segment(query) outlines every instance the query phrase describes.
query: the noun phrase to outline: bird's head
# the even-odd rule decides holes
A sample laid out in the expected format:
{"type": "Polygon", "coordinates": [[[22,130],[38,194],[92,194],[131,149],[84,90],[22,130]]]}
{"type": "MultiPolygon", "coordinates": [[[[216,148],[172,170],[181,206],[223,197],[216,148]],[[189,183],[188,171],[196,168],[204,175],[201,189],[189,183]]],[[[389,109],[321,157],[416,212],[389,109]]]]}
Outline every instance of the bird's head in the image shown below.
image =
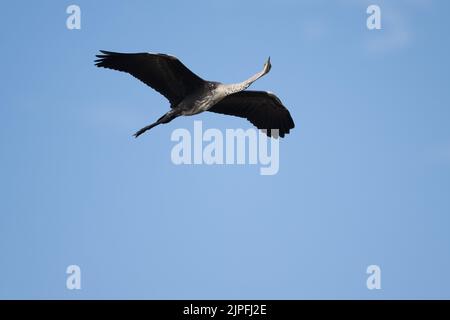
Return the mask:
{"type": "Polygon", "coordinates": [[[267,74],[271,69],[271,67],[270,56],[265,63],[264,66],[264,71],[263,69],[264,74],[267,74]]]}

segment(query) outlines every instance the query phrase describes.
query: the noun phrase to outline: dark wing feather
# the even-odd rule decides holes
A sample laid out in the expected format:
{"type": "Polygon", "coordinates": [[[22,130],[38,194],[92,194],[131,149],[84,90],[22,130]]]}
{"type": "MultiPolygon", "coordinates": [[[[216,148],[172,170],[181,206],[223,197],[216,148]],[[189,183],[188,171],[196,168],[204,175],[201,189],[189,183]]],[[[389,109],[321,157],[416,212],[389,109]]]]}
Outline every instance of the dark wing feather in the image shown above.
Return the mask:
{"type": "Polygon", "coordinates": [[[204,80],[191,71],[175,57],[163,54],[143,53],[119,53],[100,50],[101,55],[97,55],[96,66],[126,72],[130,74],[164,95],[170,102],[173,107],[177,105],[181,100],[189,94],[195,91],[204,85],[204,80]]]}
{"type": "Polygon", "coordinates": [[[295,125],[289,111],[285,108],[280,100],[272,93],[261,91],[242,91],[228,96],[212,107],[208,111],[245,118],[248,120],[259,129],[267,129],[267,134],[270,138],[271,134],[270,129],[279,129],[279,136],[284,137],[284,135],[289,133],[290,129],[294,129],[295,125]]]}

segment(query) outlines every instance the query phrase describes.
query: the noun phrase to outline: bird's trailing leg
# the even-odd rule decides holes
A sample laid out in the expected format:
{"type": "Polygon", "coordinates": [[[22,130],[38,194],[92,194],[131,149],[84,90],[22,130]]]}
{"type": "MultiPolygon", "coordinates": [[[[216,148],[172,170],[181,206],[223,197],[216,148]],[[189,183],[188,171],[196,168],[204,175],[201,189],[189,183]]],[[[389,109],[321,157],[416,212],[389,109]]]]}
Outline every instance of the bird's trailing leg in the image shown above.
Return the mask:
{"type": "Polygon", "coordinates": [[[177,117],[181,115],[180,114],[176,109],[172,109],[161,117],[155,122],[137,131],[134,135],[135,138],[139,137],[140,135],[158,125],[161,124],[167,123],[171,121],[177,117]]]}

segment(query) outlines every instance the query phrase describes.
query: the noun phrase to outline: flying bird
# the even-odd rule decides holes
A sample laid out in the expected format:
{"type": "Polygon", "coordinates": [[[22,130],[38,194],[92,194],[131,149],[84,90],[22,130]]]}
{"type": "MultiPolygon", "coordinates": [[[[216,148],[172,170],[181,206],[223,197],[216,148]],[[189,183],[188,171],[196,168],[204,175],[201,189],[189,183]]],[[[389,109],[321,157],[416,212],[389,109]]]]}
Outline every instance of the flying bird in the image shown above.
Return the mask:
{"type": "Polygon", "coordinates": [[[155,53],[120,53],[100,50],[101,54],[96,55],[95,66],[111,69],[128,73],[160,93],[169,100],[171,109],[155,122],[137,131],[133,136],[137,137],[157,125],[167,123],[180,116],[190,116],[206,111],[245,118],[258,128],[264,130],[267,135],[275,138],[279,136],[283,137],[295,126],[290,113],[275,94],[264,91],[254,91],[246,90],[251,84],[268,73],[271,68],[270,56],[266,62],[262,70],[243,82],[231,84],[225,84],[218,82],[204,80],[190,70],[177,58],[171,55],[155,53]],[[274,131],[270,129],[279,129],[274,131]]]}

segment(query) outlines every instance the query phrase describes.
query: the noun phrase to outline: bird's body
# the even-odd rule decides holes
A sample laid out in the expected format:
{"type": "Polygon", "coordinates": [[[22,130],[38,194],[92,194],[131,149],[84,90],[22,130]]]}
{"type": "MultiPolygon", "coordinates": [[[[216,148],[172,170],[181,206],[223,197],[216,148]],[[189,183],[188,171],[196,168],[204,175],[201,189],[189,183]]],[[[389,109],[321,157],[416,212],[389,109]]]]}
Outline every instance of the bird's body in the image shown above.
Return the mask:
{"type": "Polygon", "coordinates": [[[167,123],[179,116],[189,116],[208,111],[246,118],[259,129],[265,129],[268,136],[283,137],[294,127],[294,123],[288,111],[274,94],[262,91],[244,91],[255,81],[269,72],[271,68],[270,57],[266,63],[263,70],[243,82],[234,84],[225,84],[213,81],[205,81],[196,75],[186,67],[175,57],[164,54],[140,53],[120,53],[101,51],[103,55],[97,55],[96,66],[108,68],[129,73],[165,96],[171,104],[171,109],[154,123],[139,130],[134,136],[137,137],[146,131],[160,124],[167,123]],[[272,133],[270,129],[279,131],[272,133]]]}
{"type": "Polygon", "coordinates": [[[188,116],[197,114],[206,111],[221,100],[226,97],[226,93],[221,83],[207,81],[201,89],[190,94],[181,101],[177,106],[181,111],[181,114],[188,116]]]}

